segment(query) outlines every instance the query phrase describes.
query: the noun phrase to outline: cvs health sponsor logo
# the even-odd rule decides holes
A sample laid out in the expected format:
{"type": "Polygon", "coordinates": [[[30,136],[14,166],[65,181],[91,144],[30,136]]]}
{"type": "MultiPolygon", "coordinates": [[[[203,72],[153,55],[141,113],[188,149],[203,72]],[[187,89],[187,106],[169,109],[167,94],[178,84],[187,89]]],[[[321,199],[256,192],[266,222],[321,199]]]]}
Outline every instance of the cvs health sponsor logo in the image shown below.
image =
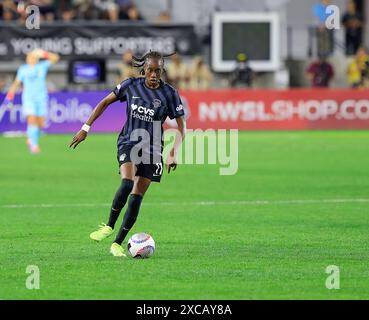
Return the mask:
{"type": "Polygon", "coordinates": [[[132,103],[131,105],[132,113],[132,117],[137,118],[143,121],[152,122],[153,122],[153,117],[155,112],[153,109],[146,107],[142,106],[132,103]]]}

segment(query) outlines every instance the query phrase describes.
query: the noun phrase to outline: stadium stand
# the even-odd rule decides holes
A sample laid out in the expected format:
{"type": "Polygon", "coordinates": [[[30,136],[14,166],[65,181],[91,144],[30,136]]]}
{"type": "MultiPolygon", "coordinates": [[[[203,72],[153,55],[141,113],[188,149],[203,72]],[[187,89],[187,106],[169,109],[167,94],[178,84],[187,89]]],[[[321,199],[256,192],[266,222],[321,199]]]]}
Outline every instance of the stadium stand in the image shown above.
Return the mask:
{"type": "MultiPolygon", "coordinates": [[[[0,6],[0,13],[2,29],[23,24],[26,17],[25,8],[30,5],[38,5],[41,9],[42,23],[45,27],[49,24],[58,24],[67,28],[78,28],[81,24],[81,20],[86,28],[101,24],[107,26],[120,25],[123,29],[127,24],[138,23],[153,28],[164,25],[192,25],[200,42],[200,50],[196,53],[201,55],[205,63],[211,67],[211,17],[216,12],[278,12],[280,19],[281,36],[280,43],[280,51],[282,63],[280,72],[288,74],[288,81],[281,87],[296,87],[309,86],[304,76],[304,70],[316,59],[318,52],[316,29],[316,19],[313,13],[313,7],[320,1],[314,0],[295,1],[283,0],[226,0],[222,1],[214,0],[199,1],[193,0],[181,1],[153,0],[149,1],[139,0],[44,0],[12,1],[4,0],[0,6]]],[[[347,69],[352,60],[352,56],[346,57],[345,36],[346,30],[342,24],[341,30],[334,30],[334,48],[329,60],[335,67],[335,77],[332,81],[332,87],[346,87],[350,86],[347,80],[347,69]]],[[[68,69],[68,61],[62,57],[61,63],[52,67],[49,76],[52,87],[64,90],[72,86],[65,75],[68,69]]],[[[104,84],[90,85],[91,89],[111,88],[115,83],[123,52],[109,57],[107,61],[107,79],[104,84]]],[[[22,60],[20,56],[12,58],[0,55],[0,70],[6,83],[13,77],[15,71],[22,60]]],[[[276,72],[258,72],[253,84],[253,88],[271,88],[280,87],[276,82],[276,72]]],[[[209,86],[215,88],[229,87],[229,74],[221,73],[213,71],[209,86]]],[[[342,18],[346,11],[347,5],[347,0],[338,0],[334,2],[340,9],[342,18]]],[[[190,66],[195,55],[181,54],[183,61],[186,65],[190,66]]],[[[361,2],[357,0],[358,8],[362,9],[361,2]]],[[[360,12],[361,16],[365,16],[365,12],[360,12]]],[[[78,85],[72,87],[78,90],[78,85]]]]}

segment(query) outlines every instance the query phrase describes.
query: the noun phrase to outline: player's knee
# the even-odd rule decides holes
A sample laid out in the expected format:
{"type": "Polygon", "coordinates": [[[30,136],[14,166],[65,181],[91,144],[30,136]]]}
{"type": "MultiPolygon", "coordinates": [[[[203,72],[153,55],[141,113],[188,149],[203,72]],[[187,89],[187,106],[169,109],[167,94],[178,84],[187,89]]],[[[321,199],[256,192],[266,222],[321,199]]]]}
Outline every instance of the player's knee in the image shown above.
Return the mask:
{"type": "Polygon", "coordinates": [[[37,124],[40,129],[44,128],[45,123],[44,118],[40,117],[37,119],[37,124]]]}
{"type": "Polygon", "coordinates": [[[121,176],[122,180],[128,180],[133,181],[134,177],[134,176],[133,172],[131,175],[131,173],[123,172],[121,169],[121,176]]]}
{"type": "Polygon", "coordinates": [[[137,195],[143,198],[145,194],[145,192],[141,191],[140,191],[136,188],[134,187],[132,190],[131,195],[137,195]]]}
{"type": "Polygon", "coordinates": [[[120,166],[120,171],[122,179],[124,179],[133,180],[134,178],[135,172],[134,168],[132,164],[128,162],[129,163],[125,163],[120,166]]]}
{"type": "Polygon", "coordinates": [[[32,125],[38,125],[38,122],[36,117],[34,116],[28,116],[27,119],[27,124],[32,125]]]}
{"type": "Polygon", "coordinates": [[[140,196],[143,197],[148,189],[150,185],[150,180],[146,178],[139,177],[138,180],[136,180],[133,187],[132,194],[135,194],[140,196]]]}

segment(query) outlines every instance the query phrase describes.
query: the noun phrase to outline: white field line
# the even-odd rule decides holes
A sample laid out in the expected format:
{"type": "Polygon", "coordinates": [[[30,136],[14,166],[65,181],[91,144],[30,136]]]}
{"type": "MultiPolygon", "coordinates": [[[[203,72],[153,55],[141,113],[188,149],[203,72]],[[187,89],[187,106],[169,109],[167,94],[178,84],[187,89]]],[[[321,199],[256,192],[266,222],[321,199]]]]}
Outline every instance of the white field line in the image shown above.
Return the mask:
{"type": "MultiPolygon", "coordinates": [[[[178,202],[174,201],[170,202],[144,202],[145,205],[160,206],[206,206],[229,205],[274,205],[297,204],[329,204],[352,203],[369,203],[369,199],[361,198],[348,198],[346,199],[310,199],[288,200],[254,200],[244,201],[240,200],[236,201],[198,201],[178,202]]],[[[52,203],[49,204],[43,203],[40,204],[10,204],[0,205],[0,208],[8,209],[27,208],[53,208],[76,207],[106,207],[112,205],[108,203],[58,203],[60,204],[52,203]]]]}

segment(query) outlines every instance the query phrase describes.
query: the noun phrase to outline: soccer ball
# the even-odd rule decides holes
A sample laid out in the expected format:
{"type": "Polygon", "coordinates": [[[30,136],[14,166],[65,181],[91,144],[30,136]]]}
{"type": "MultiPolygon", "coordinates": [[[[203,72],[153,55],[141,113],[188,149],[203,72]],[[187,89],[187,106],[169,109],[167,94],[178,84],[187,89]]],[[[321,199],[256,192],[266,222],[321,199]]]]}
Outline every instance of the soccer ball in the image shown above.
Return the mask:
{"type": "Polygon", "coordinates": [[[128,244],[128,251],[133,258],[147,258],[153,255],[155,250],[155,244],[154,240],[151,235],[150,235],[146,233],[136,233],[129,239],[128,244]]]}

